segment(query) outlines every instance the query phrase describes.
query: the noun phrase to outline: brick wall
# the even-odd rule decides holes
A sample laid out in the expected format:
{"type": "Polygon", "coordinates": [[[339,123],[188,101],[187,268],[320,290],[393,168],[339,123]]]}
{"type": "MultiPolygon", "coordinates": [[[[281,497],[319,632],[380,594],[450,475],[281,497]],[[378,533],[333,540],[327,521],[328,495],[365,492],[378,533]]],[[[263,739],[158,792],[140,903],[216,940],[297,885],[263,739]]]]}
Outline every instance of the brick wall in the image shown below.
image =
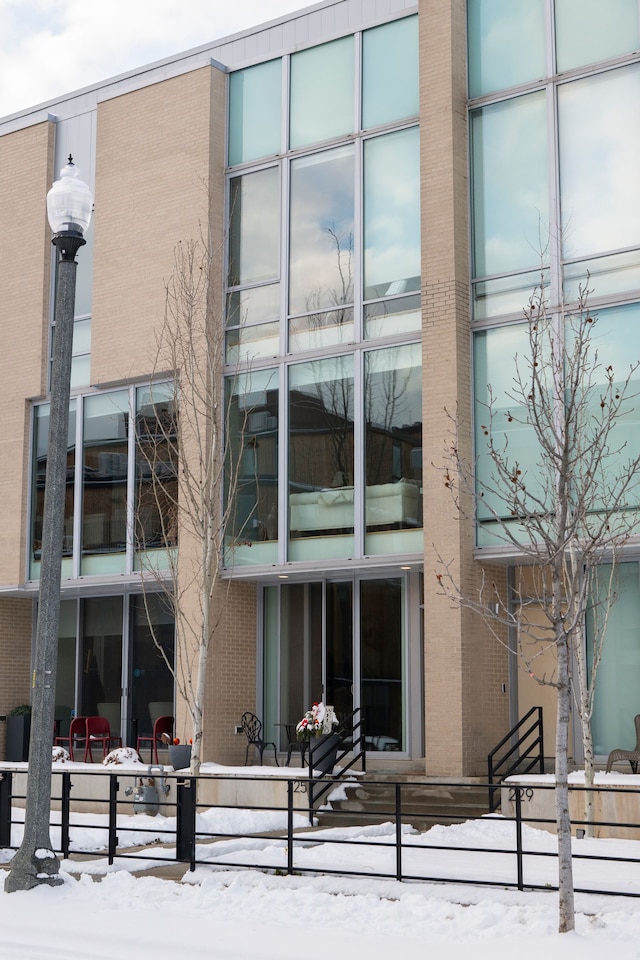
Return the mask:
{"type": "Polygon", "coordinates": [[[3,412],[3,449],[0,476],[0,501],[2,505],[2,548],[0,552],[0,583],[14,585],[24,580],[29,422],[29,405],[26,398],[43,395],[46,382],[51,261],[51,236],[46,213],[46,195],[53,178],[53,123],[42,123],[0,138],[0,221],[5,227],[0,233],[0,257],[3,265],[2,292],[0,299],[0,347],[4,361],[0,383],[0,405],[3,412]]]}
{"type": "MultiPolygon", "coordinates": [[[[473,456],[471,429],[471,342],[469,318],[469,249],[465,43],[466,5],[463,0],[421,0],[420,7],[423,265],[423,315],[425,511],[425,717],[426,768],[428,774],[447,776],[483,775],[485,754],[508,729],[508,661],[506,649],[488,631],[481,617],[438,596],[436,576],[440,558],[450,565],[465,595],[475,595],[480,581],[480,568],[473,560],[474,531],[471,502],[462,503],[467,519],[458,515],[438,469],[453,427],[449,414],[458,421],[458,447],[470,464],[473,456]]],[[[488,573],[502,582],[504,571],[495,570],[488,573]]]]}

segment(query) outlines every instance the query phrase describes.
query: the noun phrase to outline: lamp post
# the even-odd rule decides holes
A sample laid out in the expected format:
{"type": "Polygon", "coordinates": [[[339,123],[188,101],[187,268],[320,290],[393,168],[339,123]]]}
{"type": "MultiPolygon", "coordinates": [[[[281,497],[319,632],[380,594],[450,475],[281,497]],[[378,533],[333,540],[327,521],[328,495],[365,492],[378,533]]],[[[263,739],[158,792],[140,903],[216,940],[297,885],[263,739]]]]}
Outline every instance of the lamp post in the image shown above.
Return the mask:
{"type": "Polygon", "coordinates": [[[5,881],[5,891],[26,890],[44,883],[51,885],[63,882],[58,875],[59,861],[52,849],[49,829],[51,786],[52,743],[54,726],[56,673],[58,644],[62,554],[66,486],[68,418],[77,263],[75,257],[80,247],[85,244],[84,235],[91,219],[93,200],[88,186],[78,179],[78,171],[71,157],[47,196],[47,211],[58,258],[50,400],[50,410],[43,518],[39,600],[32,685],[32,716],[27,784],[24,839],[21,846],[11,861],[11,869],[5,881]]]}

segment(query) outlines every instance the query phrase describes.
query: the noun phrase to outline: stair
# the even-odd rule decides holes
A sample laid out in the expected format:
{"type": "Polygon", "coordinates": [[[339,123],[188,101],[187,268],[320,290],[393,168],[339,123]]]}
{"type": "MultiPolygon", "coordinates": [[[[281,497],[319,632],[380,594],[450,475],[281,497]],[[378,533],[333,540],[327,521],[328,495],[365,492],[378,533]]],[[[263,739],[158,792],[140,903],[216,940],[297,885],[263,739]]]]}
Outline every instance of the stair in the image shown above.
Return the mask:
{"type": "Polygon", "coordinates": [[[366,775],[356,783],[351,782],[335,785],[341,787],[345,798],[324,802],[330,809],[320,809],[316,813],[320,827],[351,826],[380,823],[395,820],[396,799],[395,784],[400,783],[402,822],[410,824],[422,832],[437,824],[448,825],[483,816],[489,812],[488,791],[487,784],[430,782],[423,777],[366,775]]]}

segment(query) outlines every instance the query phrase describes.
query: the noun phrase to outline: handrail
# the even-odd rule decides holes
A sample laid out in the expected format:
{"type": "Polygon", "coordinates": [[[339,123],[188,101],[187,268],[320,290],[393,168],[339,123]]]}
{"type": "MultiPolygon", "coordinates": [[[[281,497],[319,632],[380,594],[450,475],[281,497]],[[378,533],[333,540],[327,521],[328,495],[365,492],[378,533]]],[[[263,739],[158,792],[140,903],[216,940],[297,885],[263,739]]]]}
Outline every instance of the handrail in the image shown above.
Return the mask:
{"type": "MultiPolygon", "coordinates": [[[[330,771],[313,776],[313,771],[311,765],[311,751],[309,751],[309,821],[313,822],[314,809],[320,798],[331,790],[335,781],[341,777],[360,760],[362,772],[366,772],[365,728],[364,717],[360,708],[356,708],[351,714],[341,721],[336,731],[339,738],[336,755],[335,766],[340,765],[350,753],[354,754],[340,770],[340,774],[336,776],[330,771]]],[[[329,748],[323,752],[314,751],[319,763],[326,758],[329,748]]]]}
{"type": "Polygon", "coordinates": [[[516,773],[529,773],[538,765],[540,774],[544,774],[544,748],[543,739],[542,706],[535,706],[530,709],[511,729],[493,749],[488,755],[489,811],[495,813],[497,788],[496,783],[516,773]],[[496,762],[494,756],[510,741],[511,748],[496,762]],[[530,741],[524,752],[519,749],[535,734],[534,739],[530,741]],[[527,729],[522,731],[523,727],[535,714],[535,718],[527,729]],[[517,735],[517,740],[513,742],[517,735]]]}

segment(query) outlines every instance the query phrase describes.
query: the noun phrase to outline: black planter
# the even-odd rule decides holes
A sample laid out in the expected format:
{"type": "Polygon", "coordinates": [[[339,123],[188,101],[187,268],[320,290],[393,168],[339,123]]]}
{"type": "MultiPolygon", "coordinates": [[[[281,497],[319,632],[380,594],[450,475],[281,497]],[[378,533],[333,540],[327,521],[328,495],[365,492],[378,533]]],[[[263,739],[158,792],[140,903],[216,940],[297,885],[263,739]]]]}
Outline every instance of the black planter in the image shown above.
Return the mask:
{"type": "Polygon", "coordinates": [[[325,774],[331,774],[336,761],[337,752],[340,740],[339,734],[334,733],[330,733],[315,737],[311,737],[309,741],[309,769],[325,774]]]}
{"type": "Polygon", "coordinates": [[[192,748],[190,744],[177,744],[179,745],[170,744],[168,748],[170,762],[175,770],[180,770],[189,767],[191,762],[191,754],[192,748]]]}
{"type": "Polygon", "coordinates": [[[9,715],[7,718],[7,732],[6,755],[7,761],[27,761],[29,753],[29,745],[31,717],[28,715],[9,715]]]}

